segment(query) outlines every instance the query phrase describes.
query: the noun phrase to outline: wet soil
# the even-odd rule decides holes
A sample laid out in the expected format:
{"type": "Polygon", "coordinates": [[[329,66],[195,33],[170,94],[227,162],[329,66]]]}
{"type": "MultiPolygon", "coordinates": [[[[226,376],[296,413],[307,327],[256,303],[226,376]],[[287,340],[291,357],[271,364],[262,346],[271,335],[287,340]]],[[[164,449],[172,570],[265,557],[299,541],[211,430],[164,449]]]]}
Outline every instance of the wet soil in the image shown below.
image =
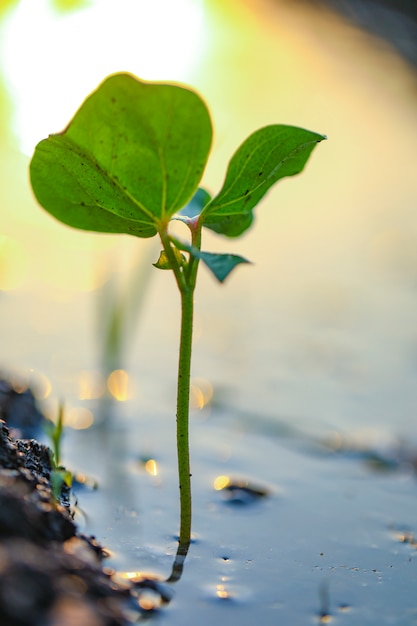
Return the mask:
{"type": "MultiPolygon", "coordinates": [[[[106,552],[93,537],[80,533],[74,520],[70,490],[64,483],[59,494],[53,491],[51,482],[52,470],[50,449],[34,439],[13,438],[5,421],[0,419],[0,622],[2,626],[111,626],[126,624],[131,616],[140,614],[139,599],[150,590],[161,596],[157,582],[145,579],[129,581],[117,579],[114,571],[105,565],[106,552]]],[[[40,428],[44,418],[37,408],[31,390],[19,391],[9,382],[2,380],[0,384],[0,417],[6,418],[15,431],[26,434],[40,428]]]]}
{"type": "Polygon", "coordinates": [[[2,420],[0,426],[0,623],[4,626],[28,626],[77,624],[81,626],[115,626],[124,623],[123,604],[130,593],[128,587],[117,585],[103,568],[103,551],[93,538],[79,534],[71,513],[68,489],[57,502],[52,492],[50,479],[52,470],[48,448],[33,440],[12,439],[5,424],[2,420]]]}

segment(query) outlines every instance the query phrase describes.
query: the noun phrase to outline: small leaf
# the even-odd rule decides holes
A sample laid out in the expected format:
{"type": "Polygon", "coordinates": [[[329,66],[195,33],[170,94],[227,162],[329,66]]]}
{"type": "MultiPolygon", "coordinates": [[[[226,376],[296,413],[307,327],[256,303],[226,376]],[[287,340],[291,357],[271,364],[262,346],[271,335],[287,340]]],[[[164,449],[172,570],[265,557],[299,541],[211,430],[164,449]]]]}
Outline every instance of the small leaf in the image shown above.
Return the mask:
{"type": "Polygon", "coordinates": [[[217,279],[218,281],[222,283],[237,265],[243,263],[251,263],[246,259],[238,255],[230,254],[221,254],[205,252],[201,252],[201,259],[211,271],[217,279]]]}
{"type": "Polygon", "coordinates": [[[219,193],[202,211],[201,218],[203,225],[221,234],[233,237],[240,235],[249,228],[253,220],[252,210],[273,184],[284,177],[296,175],[302,171],[313,149],[325,136],[296,127],[280,125],[271,125],[254,132],[239,148],[230,161],[223,187],[219,193]]]}
{"type": "Polygon", "coordinates": [[[251,263],[242,256],[231,254],[203,252],[194,247],[184,243],[176,242],[177,246],[184,250],[188,251],[193,256],[203,261],[214,275],[218,281],[222,283],[236,266],[242,263],[251,263]]]}
{"type": "MultiPolygon", "coordinates": [[[[152,265],[158,269],[165,270],[172,269],[172,265],[165,251],[162,250],[159,257],[157,262],[152,265]]],[[[172,247],[173,254],[174,254],[177,260],[179,265],[183,265],[186,261],[185,257],[176,247],[172,247]]]]}
{"type": "Polygon", "coordinates": [[[64,483],[68,488],[72,488],[73,477],[72,473],[64,468],[59,467],[52,470],[50,476],[52,495],[56,502],[60,500],[64,483]]]}
{"type": "Polygon", "coordinates": [[[183,207],[194,194],[203,173],[211,143],[212,129],[209,114],[203,101],[195,92],[175,85],[143,82],[128,74],[116,74],[108,78],[86,99],[67,128],[61,133],[53,135],[38,144],[30,165],[31,184],[36,197],[41,205],[60,221],[76,228],[101,232],[125,233],[143,237],[155,236],[161,220],[165,220],[183,207]]]}

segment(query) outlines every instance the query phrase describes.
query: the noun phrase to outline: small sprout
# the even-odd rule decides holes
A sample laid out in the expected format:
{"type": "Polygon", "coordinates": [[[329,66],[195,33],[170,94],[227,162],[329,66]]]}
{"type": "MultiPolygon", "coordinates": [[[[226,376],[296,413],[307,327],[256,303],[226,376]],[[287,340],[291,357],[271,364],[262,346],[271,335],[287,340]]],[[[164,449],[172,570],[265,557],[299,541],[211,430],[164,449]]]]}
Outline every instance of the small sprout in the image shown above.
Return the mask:
{"type": "Polygon", "coordinates": [[[155,267],[172,270],[181,296],[181,322],[177,395],[177,449],[180,492],[180,529],[178,553],[180,571],[191,540],[191,496],[188,419],[189,415],[191,353],[193,326],[194,297],[200,260],[220,283],[238,266],[249,262],[244,258],[233,254],[220,254],[202,250],[203,227],[228,237],[239,237],[252,225],[255,207],[274,184],[284,177],[294,176],[302,171],[316,145],[323,140],[325,136],[300,128],[283,125],[270,125],[256,131],[245,140],[230,160],[223,186],[215,197],[199,187],[212,143],[212,126],[208,109],[199,95],[192,90],[173,84],[144,82],[129,74],[123,73],[110,76],[87,98],[64,131],[50,136],[38,144],[30,165],[31,184],[38,202],[57,219],[72,227],[88,231],[129,234],[140,238],[159,237],[163,250],[155,267]],[[169,225],[172,220],[182,220],[189,228],[189,241],[179,241],[170,234],[169,225]]]}
{"type": "Polygon", "coordinates": [[[55,502],[59,502],[64,486],[71,488],[73,480],[73,476],[70,471],[61,466],[61,448],[63,432],[64,412],[64,407],[63,403],[60,403],[58,411],[58,415],[56,423],[52,423],[48,424],[46,431],[51,440],[52,448],[50,453],[50,457],[52,469],[50,477],[53,499],[54,497],[55,502]]]}
{"type": "Polygon", "coordinates": [[[59,501],[60,499],[63,487],[65,486],[70,489],[72,485],[73,481],[73,477],[72,473],[64,468],[60,467],[52,468],[51,476],[50,477],[52,490],[52,494],[55,501],[59,501]]]}
{"type": "Polygon", "coordinates": [[[45,430],[51,441],[51,445],[52,449],[51,458],[52,465],[56,468],[56,467],[60,466],[61,460],[61,448],[63,433],[64,411],[64,406],[62,402],[60,402],[58,410],[58,414],[56,422],[51,422],[46,425],[45,430]]]}

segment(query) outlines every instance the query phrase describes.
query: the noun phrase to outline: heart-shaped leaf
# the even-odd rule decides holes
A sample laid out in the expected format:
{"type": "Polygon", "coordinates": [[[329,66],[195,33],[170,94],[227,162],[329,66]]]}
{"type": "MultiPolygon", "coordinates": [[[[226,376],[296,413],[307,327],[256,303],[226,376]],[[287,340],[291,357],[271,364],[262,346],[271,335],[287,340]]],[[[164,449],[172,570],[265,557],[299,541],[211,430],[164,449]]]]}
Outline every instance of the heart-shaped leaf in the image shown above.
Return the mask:
{"type": "Polygon", "coordinates": [[[304,167],[314,147],[326,137],[310,131],[295,127],[282,125],[273,125],[262,128],[250,135],[233,156],[229,164],[224,184],[220,192],[202,211],[201,218],[203,225],[221,234],[229,236],[239,236],[250,227],[253,220],[252,210],[273,184],[282,178],[300,173],[304,167]]]}
{"type": "Polygon", "coordinates": [[[159,223],[164,223],[187,203],[196,191],[208,157],[212,135],[211,121],[205,104],[195,92],[175,85],[143,82],[128,74],[117,74],[108,78],[85,101],[63,133],[52,135],[38,144],[30,166],[31,182],[35,195],[42,206],[59,220],[76,228],[103,232],[126,233],[146,238],[157,233],[159,223]]]}

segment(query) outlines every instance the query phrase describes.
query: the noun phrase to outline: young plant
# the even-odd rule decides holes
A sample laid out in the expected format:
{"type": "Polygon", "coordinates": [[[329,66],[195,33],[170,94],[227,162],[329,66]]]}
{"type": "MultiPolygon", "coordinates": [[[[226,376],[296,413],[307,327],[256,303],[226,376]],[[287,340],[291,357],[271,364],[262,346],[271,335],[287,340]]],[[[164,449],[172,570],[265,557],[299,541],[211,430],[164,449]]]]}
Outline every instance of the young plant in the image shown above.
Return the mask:
{"type": "Polygon", "coordinates": [[[206,105],[194,91],[177,85],[144,82],[131,75],[123,73],[110,76],[85,101],[65,130],[38,143],[30,165],[31,184],[37,200],[53,216],[69,226],[90,231],[128,234],[142,238],[159,236],[163,248],[155,267],[173,272],[181,297],[181,323],[177,395],[177,444],[180,499],[180,530],[178,554],[187,555],[191,533],[191,493],[189,447],[189,406],[194,294],[200,260],[206,265],[218,281],[223,282],[234,268],[248,261],[239,255],[213,253],[202,250],[202,227],[230,237],[239,237],[252,225],[254,208],[273,184],[282,178],[300,173],[315,146],[324,136],[304,129],[282,125],[270,125],[254,132],[238,149],[230,161],[223,186],[213,199],[205,190],[198,188],[207,161],[212,139],[212,125],[206,105]],[[190,230],[189,241],[180,241],[169,232],[172,219],[182,220],[190,230]]]}
{"type": "Polygon", "coordinates": [[[59,404],[57,421],[54,423],[51,422],[47,424],[45,430],[51,441],[51,446],[50,457],[52,470],[50,478],[52,489],[52,494],[55,501],[59,501],[62,493],[62,489],[64,485],[71,489],[73,478],[72,473],[61,465],[61,449],[63,433],[64,413],[64,407],[62,403],[59,404]]]}

